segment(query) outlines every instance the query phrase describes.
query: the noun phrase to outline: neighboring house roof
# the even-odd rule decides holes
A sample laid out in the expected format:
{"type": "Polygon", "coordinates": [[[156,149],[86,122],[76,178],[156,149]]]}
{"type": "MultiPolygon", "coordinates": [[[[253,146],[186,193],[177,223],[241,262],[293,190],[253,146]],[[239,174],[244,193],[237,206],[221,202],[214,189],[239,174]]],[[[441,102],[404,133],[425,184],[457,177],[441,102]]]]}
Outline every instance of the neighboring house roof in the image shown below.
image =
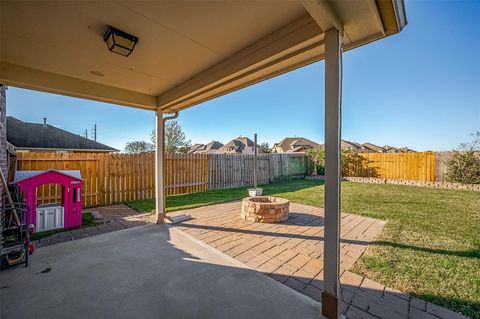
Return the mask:
{"type": "Polygon", "coordinates": [[[205,146],[204,152],[207,153],[214,153],[223,146],[223,144],[217,141],[213,141],[209,143],[205,146]]]}
{"type": "MultiPolygon", "coordinates": [[[[408,147],[397,148],[387,145],[383,146],[379,146],[368,142],[361,144],[345,140],[341,140],[341,149],[348,149],[359,152],[370,152],[387,153],[410,152],[416,152],[408,147]]],[[[318,146],[322,149],[324,149],[324,143],[318,146]]]]}
{"type": "Polygon", "coordinates": [[[80,136],[67,131],[48,124],[28,123],[9,116],[7,119],[7,141],[14,145],[17,150],[25,149],[52,150],[84,151],[107,152],[118,152],[118,150],[111,147],[80,136]]]}
{"type": "Polygon", "coordinates": [[[362,144],[362,146],[367,150],[365,151],[376,152],[382,152],[384,151],[383,147],[367,142],[365,143],[362,144]]]}
{"type": "Polygon", "coordinates": [[[188,154],[204,154],[215,153],[217,150],[223,146],[223,144],[217,141],[213,141],[209,143],[205,145],[206,144],[195,144],[189,149],[188,154]]]}
{"type": "Polygon", "coordinates": [[[310,149],[314,147],[303,146],[299,146],[297,147],[296,147],[292,149],[285,152],[286,153],[304,153],[310,149]]]}
{"type": "Polygon", "coordinates": [[[405,146],[406,147],[404,147],[397,149],[401,152],[405,152],[403,153],[410,152],[416,152],[416,151],[405,146]]]}
{"type": "Polygon", "coordinates": [[[192,154],[199,150],[200,148],[201,150],[204,146],[204,144],[193,144],[189,149],[187,152],[188,154],[192,154]]]}
{"type": "Polygon", "coordinates": [[[275,152],[279,153],[283,152],[284,153],[288,153],[303,152],[311,148],[315,148],[321,146],[315,142],[305,138],[299,137],[288,137],[277,143],[275,143],[273,148],[275,152]]]}
{"type": "MultiPolygon", "coordinates": [[[[254,142],[248,138],[240,136],[240,137],[234,139],[229,142],[218,149],[215,153],[222,154],[226,154],[224,153],[231,154],[229,153],[236,154],[254,154],[254,142]]],[[[257,146],[257,151],[258,153],[262,153],[262,149],[257,146]]]]}
{"type": "MultiPolygon", "coordinates": [[[[343,149],[347,149],[357,151],[362,151],[365,149],[362,145],[358,143],[345,140],[341,140],[341,148],[343,149]]],[[[324,144],[320,144],[319,147],[320,149],[324,149],[325,147],[325,145],[324,144]]]]}
{"type": "Polygon", "coordinates": [[[358,143],[345,140],[341,140],[341,148],[344,149],[349,149],[359,151],[361,151],[363,147],[358,143]]]}
{"type": "Polygon", "coordinates": [[[399,152],[399,149],[396,148],[392,146],[386,145],[382,148],[384,148],[384,152],[389,153],[395,153],[399,152]]]}
{"type": "Polygon", "coordinates": [[[51,169],[53,170],[43,170],[21,171],[16,171],[13,183],[15,183],[34,177],[51,171],[64,175],[80,180],[82,179],[81,176],[81,172],[78,170],[55,170],[51,169]]]}

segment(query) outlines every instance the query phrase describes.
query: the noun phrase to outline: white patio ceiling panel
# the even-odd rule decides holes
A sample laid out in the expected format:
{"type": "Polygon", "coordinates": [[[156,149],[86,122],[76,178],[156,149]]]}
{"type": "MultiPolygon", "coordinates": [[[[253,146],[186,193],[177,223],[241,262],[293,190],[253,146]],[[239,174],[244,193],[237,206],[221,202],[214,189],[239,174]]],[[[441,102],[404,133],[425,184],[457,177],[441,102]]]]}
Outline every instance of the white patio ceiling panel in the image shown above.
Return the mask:
{"type": "Polygon", "coordinates": [[[0,4],[1,32],[0,63],[0,81],[9,85],[52,92],[154,110],[159,107],[167,111],[179,110],[323,58],[323,31],[339,23],[344,30],[346,50],[400,31],[403,5],[399,0],[300,1],[84,1],[19,1],[3,0],[0,4]],[[139,43],[129,57],[118,56],[108,51],[102,37],[108,24],[139,37],[139,43]]]}

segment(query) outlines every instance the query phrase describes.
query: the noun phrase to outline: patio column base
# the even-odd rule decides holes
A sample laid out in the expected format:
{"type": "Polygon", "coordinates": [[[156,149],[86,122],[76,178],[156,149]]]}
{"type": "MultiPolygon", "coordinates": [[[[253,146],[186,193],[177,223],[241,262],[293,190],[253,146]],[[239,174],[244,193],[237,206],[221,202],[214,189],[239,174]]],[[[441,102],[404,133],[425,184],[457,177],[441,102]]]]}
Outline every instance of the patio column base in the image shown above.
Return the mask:
{"type": "Polygon", "coordinates": [[[322,293],[322,315],[330,319],[337,319],[338,317],[338,298],[334,296],[334,295],[324,291],[322,293]]]}
{"type": "Polygon", "coordinates": [[[165,223],[165,218],[166,218],[165,214],[163,214],[159,213],[158,215],[157,213],[157,219],[156,223],[158,224],[162,224],[165,223]]]}

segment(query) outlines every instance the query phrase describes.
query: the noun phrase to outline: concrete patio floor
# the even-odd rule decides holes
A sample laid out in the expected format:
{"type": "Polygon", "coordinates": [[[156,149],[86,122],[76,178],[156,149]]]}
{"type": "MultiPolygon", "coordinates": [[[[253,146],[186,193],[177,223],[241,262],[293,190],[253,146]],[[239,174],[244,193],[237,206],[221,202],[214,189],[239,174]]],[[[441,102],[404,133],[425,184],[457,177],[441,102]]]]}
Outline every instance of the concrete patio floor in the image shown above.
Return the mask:
{"type": "Polygon", "coordinates": [[[84,209],[83,213],[90,212],[97,212],[104,218],[97,225],[83,228],[78,228],[62,231],[40,239],[32,241],[33,245],[38,248],[84,238],[112,232],[129,228],[140,226],[149,223],[154,223],[156,219],[155,215],[150,213],[140,213],[123,204],[84,209]]]}
{"type": "Polygon", "coordinates": [[[152,224],[118,231],[41,248],[33,255],[29,268],[19,267],[1,272],[1,319],[20,318],[232,318],[320,318],[320,304],[271,279],[258,272],[194,239],[175,228],[152,224]]]}
{"type": "MultiPolygon", "coordinates": [[[[46,280],[66,281],[74,285],[67,290],[71,295],[80,296],[79,303],[94,308],[94,314],[99,318],[116,316],[118,309],[142,307],[142,317],[166,314],[161,318],[208,318],[223,317],[222,313],[215,313],[215,309],[230,312],[207,297],[201,307],[196,300],[191,305],[186,301],[198,298],[191,295],[194,290],[218,299],[211,289],[230,290],[238,285],[237,279],[242,281],[238,292],[229,292],[243,304],[252,302],[253,307],[259,307],[255,292],[260,290],[256,284],[243,289],[243,273],[257,273],[263,285],[264,276],[260,272],[278,281],[277,285],[288,291],[292,289],[304,295],[319,302],[323,286],[323,209],[292,203],[289,221],[281,224],[261,224],[243,221],[239,218],[240,202],[232,202],[176,212],[191,214],[193,219],[171,227],[154,225],[137,227],[148,222],[152,215],[135,211],[123,204],[91,209],[99,212],[110,222],[94,227],[63,232],[45,240],[33,257],[31,267],[1,272],[0,296],[2,300],[0,318],[18,318],[17,313],[8,317],[3,302],[29,285],[28,276],[35,279],[32,294],[33,302],[22,310],[22,318],[42,318],[28,312],[38,304],[46,314],[64,300],[62,296],[63,286],[57,283],[53,285],[40,280],[44,275],[52,273],[46,280]],[[166,293],[161,284],[181,283],[184,278],[200,284],[182,283],[180,288],[172,287],[166,293]],[[174,309],[178,307],[192,307],[197,310],[187,313],[174,309]],[[151,289],[158,298],[149,299],[151,294],[144,295],[143,288],[151,289]],[[40,296],[46,295],[51,299],[46,305],[40,296]],[[18,271],[27,275],[22,279],[14,276],[18,271]],[[45,284],[47,289],[59,289],[56,294],[39,286],[45,284]],[[145,283],[150,275],[155,284],[145,283]],[[5,284],[6,280],[13,280],[14,286],[5,284]],[[81,243],[70,246],[72,240],[81,243]],[[187,273],[182,275],[177,265],[187,273]],[[148,238],[148,245],[140,244],[148,238]],[[60,242],[69,241],[65,247],[60,242]],[[125,253],[120,249],[126,244],[125,253]],[[158,248],[153,240],[159,240],[158,248]],[[88,262],[91,253],[94,260],[88,262]],[[227,270],[233,267],[231,276],[227,270]],[[215,275],[218,267],[220,277],[215,275]],[[77,265],[77,258],[83,261],[77,265]],[[169,273],[168,267],[175,267],[169,273]],[[53,273],[53,264],[57,265],[53,273]],[[134,273],[140,271],[146,275],[134,273]]],[[[398,318],[453,319],[466,317],[383,285],[351,272],[350,268],[365,252],[371,242],[382,230],[385,222],[350,214],[342,214],[341,255],[342,312],[347,318],[382,319],[398,318]]],[[[270,311],[247,315],[254,318],[270,318],[270,311]]],[[[68,307],[83,315],[78,304],[67,303],[68,307]]],[[[12,305],[5,301],[6,310],[12,305]]],[[[126,318],[133,313],[125,311],[126,318]]],[[[65,317],[59,311],[56,317],[65,317]]],[[[125,315],[122,309],[117,316],[125,315]]],[[[286,319],[291,313],[283,313],[286,319]]],[[[313,316],[320,315],[315,310],[313,316]]]]}
{"type": "MultiPolygon", "coordinates": [[[[286,222],[279,224],[264,224],[245,221],[240,218],[240,202],[230,202],[228,203],[208,206],[177,212],[189,214],[194,218],[174,226],[179,229],[234,258],[303,294],[320,301],[323,284],[323,248],[324,214],[323,209],[294,203],[290,204],[290,217],[286,222]]],[[[342,298],[341,309],[347,318],[416,319],[453,319],[466,317],[383,285],[379,283],[358,275],[350,271],[357,260],[363,255],[370,244],[380,233],[385,223],[379,220],[343,213],[341,220],[341,276],[342,298]]]]}

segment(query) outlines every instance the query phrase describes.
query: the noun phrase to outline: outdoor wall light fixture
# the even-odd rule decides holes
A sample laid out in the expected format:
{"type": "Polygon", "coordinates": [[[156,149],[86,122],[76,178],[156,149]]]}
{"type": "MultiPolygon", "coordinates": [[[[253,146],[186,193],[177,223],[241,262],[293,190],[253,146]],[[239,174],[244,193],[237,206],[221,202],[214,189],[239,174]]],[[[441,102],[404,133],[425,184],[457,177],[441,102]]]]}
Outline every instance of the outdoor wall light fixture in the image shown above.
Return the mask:
{"type": "Polygon", "coordinates": [[[109,25],[103,37],[107,46],[110,51],[127,57],[132,53],[134,48],[138,41],[138,37],[131,35],[125,32],[115,28],[109,25]]]}

